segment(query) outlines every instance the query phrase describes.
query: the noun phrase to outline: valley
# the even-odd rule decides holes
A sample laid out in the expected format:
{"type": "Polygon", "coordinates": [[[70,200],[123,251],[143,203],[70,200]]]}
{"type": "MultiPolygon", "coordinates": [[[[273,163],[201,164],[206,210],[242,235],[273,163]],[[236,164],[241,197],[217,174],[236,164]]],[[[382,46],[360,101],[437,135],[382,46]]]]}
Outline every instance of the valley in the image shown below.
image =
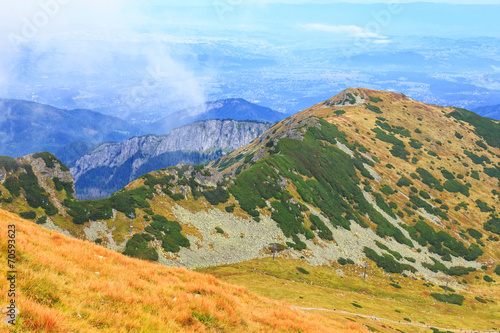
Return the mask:
{"type": "Polygon", "coordinates": [[[133,257],[168,266],[196,269],[274,300],[287,302],[301,311],[315,313],[345,325],[352,323],[380,332],[430,332],[431,327],[450,330],[471,329],[497,329],[500,226],[498,203],[500,196],[500,123],[462,109],[424,104],[397,93],[357,88],[350,88],[325,101],[266,128],[252,141],[206,165],[178,165],[146,173],[107,198],[92,200],[76,200],[74,178],[67,166],[50,153],[39,153],[15,159],[3,157],[0,164],[0,208],[15,213],[48,229],[100,245],[133,257]],[[361,280],[365,264],[368,268],[367,281],[361,280]],[[446,295],[444,289],[447,279],[449,284],[446,295]]]}

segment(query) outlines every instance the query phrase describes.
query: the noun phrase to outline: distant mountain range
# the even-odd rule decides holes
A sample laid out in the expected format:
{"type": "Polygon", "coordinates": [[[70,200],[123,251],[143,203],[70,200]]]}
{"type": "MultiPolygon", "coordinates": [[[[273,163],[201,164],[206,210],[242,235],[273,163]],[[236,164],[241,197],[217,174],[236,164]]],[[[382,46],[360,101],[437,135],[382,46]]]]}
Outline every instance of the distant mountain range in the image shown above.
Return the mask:
{"type": "Polygon", "coordinates": [[[125,120],[119,118],[88,110],[66,110],[43,104],[28,101],[8,99],[0,99],[0,154],[15,157],[42,151],[52,152],[66,164],[71,164],[103,143],[108,142],[121,142],[135,136],[140,136],[149,134],[164,135],[168,134],[172,129],[201,120],[216,119],[251,120],[269,122],[275,122],[283,119],[285,115],[268,108],[254,104],[242,99],[228,99],[206,103],[205,105],[174,113],[149,125],[132,124],[125,120]]]}
{"type": "Polygon", "coordinates": [[[61,147],[74,142],[86,142],[99,143],[107,141],[122,141],[141,133],[140,129],[121,119],[88,110],[65,110],[42,104],[27,101],[6,99],[0,99],[0,155],[6,155],[15,157],[41,151],[48,151],[54,153],[61,147]]]}
{"type": "Polygon", "coordinates": [[[485,106],[476,108],[471,111],[473,111],[478,114],[482,115],[482,116],[500,120],[500,103],[499,105],[485,106]]]}
{"type": "Polygon", "coordinates": [[[149,128],[149,132],[157,134],[167,134],[171,129],[197,121],[211,119],[217,119],[222,120],[227,119],[231,119],[239,121],[250,120],[269,122],[273,123],[284,119],[287,115],[273,110],[267,107],[260,106],[242,99],[225,99],[211,102],[208,102],[203,105],[180,111],[167,116],[151,124],[149,128]]]}
{"type": "Polygon", "coordinates": [[[100,145],[94,150],[69,164],[71,171],[74,176],[77,196],[82,199],[106,197],[125,186],[145,173],[182,163],[189,164],[204,164],[216,159],[252,141],[272,125],[266,122],[223,120],[204,120],[175,129],[165,136],[150,135],[139,137],[135,137],[120,143],[108,143],[100,145]]]}

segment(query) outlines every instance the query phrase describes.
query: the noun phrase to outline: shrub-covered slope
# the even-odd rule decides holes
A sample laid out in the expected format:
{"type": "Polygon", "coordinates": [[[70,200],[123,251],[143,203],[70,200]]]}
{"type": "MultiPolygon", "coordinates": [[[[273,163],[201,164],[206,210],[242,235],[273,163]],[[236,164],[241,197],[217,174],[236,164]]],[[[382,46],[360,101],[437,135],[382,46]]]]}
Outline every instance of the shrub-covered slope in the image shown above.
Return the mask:
{"type": "MultiPolygon", "coordinates": [[[[463,110],[423,104],[396,93],[359,89],[348,89],[329,100],[286,119],[272,127],[250,144],[206,166],[178,166],[146,174],[109,198],[91,201],[78,201],[67,196],[58,215],[48,218],[48,225],[70,231],[72,235],[98,242],[129,255],[170,265],[199,267],[238,262],[271,255],[276,250],[281,257],[303,259],[314,265],[329,265],[341,257],[361,266],[368,259],[388,272],[435,278],[446,275],[463,277],[481,268],[493,273],[495,260],[499,259],[500,218],[497,211],[500,197],[500,150],[497,145],[499,123],[463,110]]],[[[16,205],[11,204],[11,210],[20,212],[16,205]]]]}
{"type": "MultiPolygon", "coordinates": [[[[49,332],[241,332],[369,332],[357,323],[341,324],[331,320],[292,309],[289,304],[274,302],[249,292],[243,288],[222,282],[211,276],[194,272],[181,268],[169,268],[127,257],[98,245],[64,236],[57,232],[45,230],[10,213],[0,210],[0,228],[5,234],[15,226],[16,307],[19,311],[16,324],[9,329],[5,325],[2,317],[2,331],[49,332]]],[[[7,236],[0,238],[0,259],[6,263],[8,250],[7,236]]],[[[2,283],[0,287],[0,304],[9,304],[8,292],[10,284],[2,283]]],[[[6,276],[7,265],[2,265],[2,276],[6,276]]]]}

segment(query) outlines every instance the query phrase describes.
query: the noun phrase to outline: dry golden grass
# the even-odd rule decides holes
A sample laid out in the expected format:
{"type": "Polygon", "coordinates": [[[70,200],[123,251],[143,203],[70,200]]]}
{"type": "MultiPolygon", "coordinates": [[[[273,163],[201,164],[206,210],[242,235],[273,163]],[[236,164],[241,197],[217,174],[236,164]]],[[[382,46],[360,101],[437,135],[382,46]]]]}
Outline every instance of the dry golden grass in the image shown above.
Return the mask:
{"type": "Polygon", "coordinates": [[[341,322],[355,321],[372,327],[384,333],[398,332],[427,333],[431,332],[426,325],[454,330],[467,329],[485,330],[500,329],[500,287],[498,283],[490,284],[477,280],[472,276],[466,276],[470,283],[460,286],[453,285],[457,293],[465,297],[465,303],[461,306],[437,302],[429,294],[444,292],[437,284],[431,287],[424,286],[425,281],[417,280],[399,275],[388,276],[379,268],[369,267],[367,281],[362,281],[363,267],[354,265],[310,266],[301,261],[278,258],[273,261],[270,257],[229,265],[200,269],[198,271],[211,274],[226,282],[243,286],[260,295],[274,300],[288,302],[300,307],[326,309],[319,311],[310,311],[341,322]],[[476,295],[493,302],[484,303],[477,302],[476,295]],[[310,274],[301,274],[295,267],[305,268],[310,274]],[[395,282],[403,288],[397,289],[389,284],[395,282]],[[361,307],[353,306],[354,301],[361,307]],[[342,274],[338,273],[337,269],[342,269],[342,274]],[[379,318],[374,320],[368,317],[379,318]]]}
{"type": "MultiPolygon", "coordinates": [[[[127,257],[92,243],[70,238],[53,231],[48,231],[0,209],[0,256],[2,264],[2,276],[6,276],[7,248],[7,225],[16,224],[17,274],[17,296],[16,303],[21,313],[15,327],[0,326],[0,331],[42,332],[233,332],[368,332],[365,328],[356,323],[339,323],[333,320],[292,309],[289,304],[272,301],[247,291],[244,287],[238,287],[220,281],[212,276],[177,268],[170,268],[127,257]]],[[[0,304],[7,305],[7,285],[3,282],[0,286],[0,304]]]]}

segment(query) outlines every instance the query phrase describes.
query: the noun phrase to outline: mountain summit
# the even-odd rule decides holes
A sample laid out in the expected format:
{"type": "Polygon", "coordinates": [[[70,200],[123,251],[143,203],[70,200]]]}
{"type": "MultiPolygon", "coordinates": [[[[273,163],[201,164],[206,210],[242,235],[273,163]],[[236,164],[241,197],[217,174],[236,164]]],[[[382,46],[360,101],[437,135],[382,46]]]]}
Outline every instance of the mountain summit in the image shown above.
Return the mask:
{"type": "MultiPolygon", "coordinates": [[[[47,217],[48,226],[66,229],[72,235],[96,241],[129,255],[170,265],[201,267],[233,263],[272,255],[272,248],[282,257],[300,259],[313,265],[330,265],[341,258],[362,266],[368,259],[387,272],[404,274],[416,278],[437,279],[450,275],[472,283],[482,267],[491,274],[497,268],[492,263],[499,259],[500,218],[497,211],[500,194],[500,123],[462,109],[423,104],[401,94],[357,88],[348,89],[332,98],[282,121],[267,130],[254,141],[205,167],[181,165],[145,174],[105,200],[77,201],[68,192],[69,187],[59,185],[56,197],[63,202],[58,214],[47,217]],[[133,236],[129,236],[131,216],[133,236]]],[[[28,207],[22,194],[32,192],[21,169],[29,170],[25,162],[8,160],[3,167],[2,207],[38,219],[49,214],[45,208],[35,204],[28,207]]]]}
{"type": "Polygon", "coordinates": [[[222,120],[229,119],[239,121],[246,121],[250,120],[273,123],[281,120],[286,116],[269,108],[252,103],[242,99],[224,99],[219,101],[208,102],[202,105],[174,113],[151,124],[150,129],[151,133],[160,134],[166,134],[173,128],[181,126],[190,123],[203,120],[214,119],[222,120]]]}

